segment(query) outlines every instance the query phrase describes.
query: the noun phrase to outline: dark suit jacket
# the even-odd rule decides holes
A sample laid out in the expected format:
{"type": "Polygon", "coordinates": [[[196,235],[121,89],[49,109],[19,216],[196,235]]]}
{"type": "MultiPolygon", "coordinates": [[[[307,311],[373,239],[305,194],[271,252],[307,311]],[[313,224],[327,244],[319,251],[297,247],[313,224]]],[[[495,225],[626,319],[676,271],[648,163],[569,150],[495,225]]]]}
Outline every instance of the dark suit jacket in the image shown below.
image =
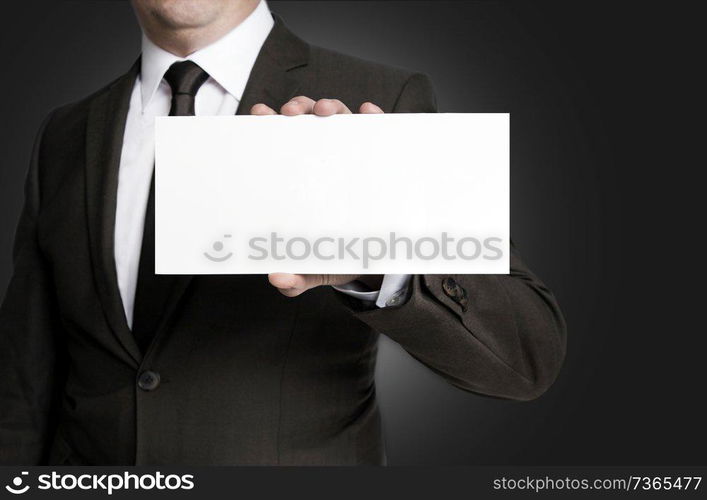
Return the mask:
{"type": "MultiPolygon", "coordinates": [[[[481,394],[524,400],[538,397],[554,381],[564,356],[566,328],[553,296],[512,252],[511,275],[414,276],[411,298],[400,307],[373,310],[324,286],[292,299],[280,295],[262,275],[180,277],[153,342],[144,356],[139,350],[124,317],[113,258],[113,238],[119,159],[129,97],[139,67],[136,63],[128,73],[86,99],[55,110],[44,123],[37,140],[26,185],[26,201],[16,235],[13,276],[0,312],[0,464],[381,464],[385,458],[374,381],[377,338],[381,332],[400,344],[413,356],[459,388],[481,394]],[[140,377],[147,369],[159,375],[159,381],[146,379],[140,377]]],[[[295,95],[339,98],[353,110],[366,101],[376,102],[387,112],[435,112],[435,102],[430,82],[424,75],[389,68],[309,45],[290,33],[278,19],[258,58],[237,113],[245,114],[259,101],[277,109],[295,95]]]]}

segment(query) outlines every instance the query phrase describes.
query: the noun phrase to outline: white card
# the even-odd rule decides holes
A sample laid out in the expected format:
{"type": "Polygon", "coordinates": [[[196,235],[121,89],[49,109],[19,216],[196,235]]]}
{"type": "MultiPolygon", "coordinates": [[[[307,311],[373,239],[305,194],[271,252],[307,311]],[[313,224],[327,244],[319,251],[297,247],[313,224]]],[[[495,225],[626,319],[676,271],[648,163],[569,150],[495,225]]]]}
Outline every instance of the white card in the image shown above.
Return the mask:
{"type": "Polygon", "coordinates": [[[509,270],[509,114],[401,114],[279,117],[275,116],[163,117],[156,122],[156,270],[158,274],[256,274],[276,272],[344,274],[507,274],[509,270]]]}

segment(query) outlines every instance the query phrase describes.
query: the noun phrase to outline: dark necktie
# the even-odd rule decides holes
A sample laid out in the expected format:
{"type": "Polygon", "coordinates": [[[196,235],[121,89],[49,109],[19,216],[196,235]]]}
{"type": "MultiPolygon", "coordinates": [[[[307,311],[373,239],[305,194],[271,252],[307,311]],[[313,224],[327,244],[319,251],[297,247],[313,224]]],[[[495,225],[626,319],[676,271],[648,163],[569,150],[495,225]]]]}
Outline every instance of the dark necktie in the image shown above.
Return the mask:
{"type": "MultiPolygon", "coordinates": [[[[155,189],[153,172],[149,197],[147,206],[134,307],[132,331],[141,350],[145,352],[155,334],[161,319],[175,280],[173,276],[155,275],[155,189]]],[[[195,116],[195,96],[201,85],[208,79],[209,75],[191,60],[173,64],[163,77],[171,87],[172,93],[170,116],[195,116]]]]}

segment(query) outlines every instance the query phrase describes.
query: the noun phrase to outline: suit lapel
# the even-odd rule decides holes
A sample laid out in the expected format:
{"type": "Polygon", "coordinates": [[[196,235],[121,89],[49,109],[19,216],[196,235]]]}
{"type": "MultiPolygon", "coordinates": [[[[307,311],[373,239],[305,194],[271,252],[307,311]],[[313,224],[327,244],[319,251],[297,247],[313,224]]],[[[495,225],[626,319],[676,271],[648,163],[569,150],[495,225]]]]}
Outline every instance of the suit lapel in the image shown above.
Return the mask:
{"type": "Polygon", "coordinates": [[[124,132],[131,93],[139,68],[139,59],[127,74],[115,81],[107,90],[96,95],[91,103],[87,122],[86,141],[86,195],[89,235],[92,261],[96,286],[105,315],[110,326],[128,356],[126,360],[135,365],[140,363],[142,356],[127,323],[118,286],[114,257],[114,235],[119,166],[124,132]]]}
{"type": "MultiPolygon", "coordinates": [[[[297,79],[290,74],[293,69],[307,65],[309,53],[308,45],[289,31],[278,16],[274,16],[275,23],[256,60],[236,114],[249,114],[251,107],[258,103],[264,103],[276,109],[296,95],[300,85],[297,79]]],[[[179,275],[173,277],[171,292],[165,306],[164,313],[152,343],[153,347],[157,343],[168,325],[180,301],[187,290],[193,278],[192,276],[179,275]]],[[[147,353],[149,355],[152,346],[147,353]]]]}
{"type": "MultiPolygon", "coordinates": [[[[93,99],[88,116],[86,139],[86,197],[91,254],[96,286],[107,321],[125,351],[125,360],[137,367],[144,357],[127,323],[118,285],[114,256],[114,235],[119,167],[124,132],[132,89],[140,68],[139,59],[130,71],[93,99]]],[[[289,31],[278,16],[274,16],[276,23],[262,48],[254,66],[236,114],[248,114],[252,106],[258,103],[264,103],[277,110],[283,104],[295,96],[300,86],[299,81],[289,72],[308,63],[309,46],[289,31]]],[[[175,276],[171,292],[166,304],[163,316],[153,341],[153,345],[158,341],[193,278],[189,276],[175,276]]]]}
{"type": "Polygon", "coordinates": [[[240,102],[237,113],[241,115],[249,114],[253,105],[260,103],[266,104],[277,111],[285,103],[295,96],[300,87],[300,83],[292,73],[294,69],[307,65],[309,57],[309,45],[297,37],[287,29],[279,16],[274,15],[275,24],[256,61],[240,102]]]}

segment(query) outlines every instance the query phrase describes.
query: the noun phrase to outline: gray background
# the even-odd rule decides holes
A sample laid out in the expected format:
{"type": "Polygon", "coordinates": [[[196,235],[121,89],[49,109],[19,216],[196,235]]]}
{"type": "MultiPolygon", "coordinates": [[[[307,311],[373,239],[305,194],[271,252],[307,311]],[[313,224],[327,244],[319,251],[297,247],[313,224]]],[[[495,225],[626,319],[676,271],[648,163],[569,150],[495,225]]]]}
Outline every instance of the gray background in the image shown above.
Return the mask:
{"type": "MultiPolygon", "coordinates": [[[[703,155],[694,151],[699,115],[695,113],[695,69],[698,65],[696,15],[686,2],[651,6],[648,2],[458,1],[329,2],[270,1],[292,29],[308,41],[370,59],[429,73],[436,85],[441,111],[512,113],[512,232],[524,258],[555,292],[569,323],[568,356],[559,380],[545,396],[535,402],[517,403],[469,395],[449,386],[384,338],[377,377],[390,464],[704,464],[705,435],[704,384],[704,287],[700,262],[702,222],[695,220],[700,186],[689,179],[705,164],[703,155]]],[[[139,53],[139,31],[126,1],[26,1],[3,4],[1,96],[2,130],[0,137],[0,289],[4,290],[10,276],[12,235],[22,201],[22,183],[35,130],[50,108],[86,96],[127,70],[139,53]]]]}

